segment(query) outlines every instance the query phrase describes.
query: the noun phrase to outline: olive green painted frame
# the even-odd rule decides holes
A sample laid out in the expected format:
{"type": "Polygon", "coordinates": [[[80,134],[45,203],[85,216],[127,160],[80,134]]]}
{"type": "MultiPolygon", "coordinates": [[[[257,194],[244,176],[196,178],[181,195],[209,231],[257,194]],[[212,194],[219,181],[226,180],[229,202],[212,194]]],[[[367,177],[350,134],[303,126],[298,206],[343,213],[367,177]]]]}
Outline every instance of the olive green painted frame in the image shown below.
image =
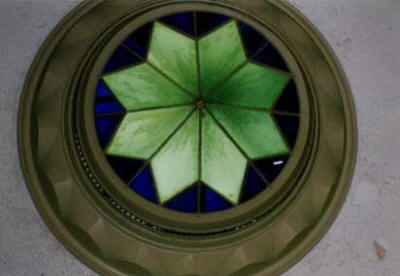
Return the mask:
{"type": "MultiPolygon", "coordinates": [[[[319,240],[333,222],[347,194],[356,158],[357,136],[355,112],[348,83],[336,58],[326,42],[304,17],[283,0],[147,0],[116,0],[112,1],[85,1],[61,22],[42,47],[29,73],[21,100],[18,127],[20,159],[29,190],[36,205],[49,227],[70,251],[92,268],[104,275],[233,275],[278,275],[304,256],[319,240]],[[115,176],[104,162],[94,139],[93,121],[87,107],[93,104],[93,86],[99,76],[101,67],[116,44],[152,12],[166,12],[194,5],[208,6],[228,13],[241,14],[251,23],[264,30],[288,59],[292,70],[300,76],[296,83],[300,91],[301,105],[301,132],[295,150],[295,156],[278,180],[276,199],[269,202],[267,194],[259,196],[259,201],[265,201],[271,209],[261,214],[251,203],[243,205],[243,217],[223,212],[219,219],[208,217],[196,224],[182,223],[189,218],[179,215],[173,223],[159,214],[160,210],[152,210],[149,203],[132,204],[132,199],[124,198],[124,193],[116,189],[115,176]],[[244,216],[250,216],[251,220],[242,220],[244,216]]],[[[260,210],[268,206],[261,204],[260,210]]]]}

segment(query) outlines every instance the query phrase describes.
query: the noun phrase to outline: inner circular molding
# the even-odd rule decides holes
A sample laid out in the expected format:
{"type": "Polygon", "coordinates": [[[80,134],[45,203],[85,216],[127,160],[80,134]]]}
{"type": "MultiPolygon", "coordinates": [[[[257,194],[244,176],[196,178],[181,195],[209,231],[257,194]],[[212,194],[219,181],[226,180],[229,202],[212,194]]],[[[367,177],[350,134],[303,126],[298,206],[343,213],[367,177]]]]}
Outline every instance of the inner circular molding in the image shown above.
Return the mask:
{"type": "Polygon", "coordinates": [[[354,108],[349,87],[338,61],[323,38],[296,10],[284,1],[271,0],[233,1],[130,1],[85,2],[68,15],[43,45],[30,71],[21,101],[18,127],[21,164],[32,197],[47,224],[70,251],[95,270],[106,275],[254,275],[278,275],[296,262],[314,246],[333,222],[347,194],[356,158],[357,134],[354,108]]]}
{"type": "MultiPolygon", "coordinates": [[[[296,81],[302,77],[292,74],[284,58],[265,35],[243,22],[224,15],[202,11],[168,14],[137,28],[118,45],[105,65],[95,66],[104,68],[97,86],[94,103],[94,121],[99,141],[109,164],[125,185],[121,185],[118,178],[107,182],[119,185],[122,195],[127,185],[137,194],[151,202],[169,209],[187,213],[198,214],[222,211],[242,205],[269,188],[285,167],[294,151],[300,122],[300,109],[296,81]]],[[[89,110],[93,100],[88,96],[89,103],[82,110],[89,110]]],[[[138,201],[129,192],[127,196],[133,203],[138,201]]],[[[302,102],[307,103],[307,94],[303,92],[302,102]]],[[[96,141],[90,141],[88,145],[96,146],[96,141]]],[[[93,133],[86,133],[91,138],[93,133]]],[[[235,216],[239,215],[236,207],[235,216]]],[[[219,213],[218,222],[222,221],[219,213]]],[[[188,217],[185,221],[194,219],[188,217]]]]}

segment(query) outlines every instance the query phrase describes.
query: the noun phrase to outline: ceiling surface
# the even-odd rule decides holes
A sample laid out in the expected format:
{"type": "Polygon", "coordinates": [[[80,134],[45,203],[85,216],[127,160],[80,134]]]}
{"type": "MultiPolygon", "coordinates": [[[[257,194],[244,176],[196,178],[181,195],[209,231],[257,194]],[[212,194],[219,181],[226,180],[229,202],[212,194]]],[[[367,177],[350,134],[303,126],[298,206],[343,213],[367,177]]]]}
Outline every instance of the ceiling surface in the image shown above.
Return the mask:
{"type": "MultiPolygon", "coordinates": [[[[358,113],[359,133],[359,153],[357,167],[351,191],[338,219],[328,233],[312,252],[288,272],[284,276],[395,276],[400,270],[400,127],[400,19],[400,0],[289,0],[314,23],[330,43],[343,65],[352,87],[358,113]],[[383,261],[379,261],[373,246],[373,241],[377,241],[387,249],[387,258],[383,261]]],[[[0,85],[0,276],[29,275],[35,276],[82,275],[96,275],[77,260],[58,242],[45,226],[32,203],[19,168],[16,132],[18,103],[26,73],[40,45],[54,27],[79,1],[53,0],[1,0],[0,6],[0,85]]]]}

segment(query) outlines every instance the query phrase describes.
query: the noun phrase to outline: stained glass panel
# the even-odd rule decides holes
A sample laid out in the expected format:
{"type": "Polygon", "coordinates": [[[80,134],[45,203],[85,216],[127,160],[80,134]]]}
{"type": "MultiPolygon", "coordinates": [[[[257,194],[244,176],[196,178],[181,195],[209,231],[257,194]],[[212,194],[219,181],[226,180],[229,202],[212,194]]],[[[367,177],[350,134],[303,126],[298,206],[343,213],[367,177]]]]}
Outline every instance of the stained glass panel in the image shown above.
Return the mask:
{"type": "Polygon", "coordinates": [[[122,106],[115,96],[109,89],[103,81],[99,81],[97,90],[96,94],[95,107],[95,113],[96,115],[112,113],[121,113],[125,111],[124,107],[122,106]]]}
{"type": "Polygon", "coordinates": [[[94,112],[99,139],[110,165],[123,181],[135,192],[149,201],[169,209],[190,213],[204,213],[222,211],[246,202],[257,196],[269,187],[284,168],[296,140],[299,126],[299,104],[295,82],[283,58],[267,38],[246,23],[219,14],[200,12],[186,12],[166,16],[144,26],[128,36],[111,57],[105,68],[104,75],[97,88],[94,112]]]}
{"type": "Polygon", "coordinates": [[[219,26],[224,24],[225,23],[230,20],[230,18],[226,16],[219,14],[204,12],[197,12],[195,13],[196,19],[197,31],[197,35],[200,36],[210,32],[219,26]]]}
{"type": "Polygon", "coordinates": [[[248,170],[242,191],[241,200],[243,202],[245,202],[253,198],[261,192],[267,188],[268,184],[262,177],[259,172],[255,170],[251,165],[248,170]]]}
{"type": "Polygon", "coordinates": [[[246,49],[247,55],[250,57],[256,54],[264,46],[268,43],[268,41],[266,37],[256,30],[243,22],[239,22],[239,26],[240,32],[243,38],[243,42],[246,49]]]}
{"type": "Polygon", "coordinates": [[[166,207],[175,210],[177,210],[190,213],[197,213],[198,211],[198,190],[199,188],[197,184],[195,184],[178,195],[166,203],[165,204],[166,207]]]}
{"type": "Polygon", "coordinates": [[[137,30],[124,41],[123,44],[127,46],[134,51],[136,55],[142,58],[145,58],[147,54],[148,50],[148,46],[150,41],[150,35],[153,28],[153,23],[149,23],[141,27],[137,30]]]}
{"type": "Polygon", "coordinates": [[[201,206],[200,208],[201,212],[214,212],[232,208],[234,205],[219,194],[205,185],[204,184],[201,188],[201,198],[200,200],[201,206]]]}
{"type": "Polygon", "coordinates": [[[196,36],[195,19],[194,14],[191,12],[186,12],[184,13],[172,14],[161,19],[159,20],[163,23],[179,31],[181,31],[191,36],[196,36]]]}
{"type": "Polygon", "coordinates": [[[243,180],[247,162],[246,158],[242,154],[233,143],[225,134],[215,122],[209,114],[205,113],[203,120],[202,139],[202,169],[201,180],[208,184],[212,188],[219,193],[225,196],[231,203],[235,204],[238,202],[240,193],[240,186],[243,180]]]}
{"type": "Polygon", "coordinates": [[[176,195],[199,179],[199,124],[199,112],[195,112],[188,120],[168,142],[156,156],[152,160],[152,166],[161,202],[164,202],[176,195]],[[169,184],[174,182],[174,185],[169,184]]]}
{"type": "Polygon", "coordinates": [[[237,143],[246,153],[251,159],[252,159],[289,153],[289,149],[278,129],[271,115],[264,111],[248,110],[241,109],[224,106],[210,105],[209,108],[212,113],[237,143]]]}
{"type": "Polygon", "coordinates": [[[158,198],[151,169],[150,167],[147,167],[141,171],[129,184],[130,188],[139,194],[146,199],[154,203],[159,203],[158,198]]]}
{"type": "Polygon", "coordinates": [[[196,45],[195,41],[178,33],[162,24],[155,23],[148,58],[148,62],[158,68],[173,80],[189,91],[196,97],[198,94],[198,77],[196,59],[196,45]]]}
{"type": "Polygon", "coordinates": [[[200,77],[201,81],[201,87],[204,95],[208,95],[211,90],[215,88],[236,69],[247,60],[245,54],[241,41],[239,32],[235,21],[231,21],[231,22],[218,29],[200,40],[199,43],[200,77]]]}
{"type": "Polygon", "coordinates": [[[114,136],[111,140],[106,150],[107,154],[132,158],[139,158],[146,159],[150,157],[183,121],[185,117],[189,114],[192,109],[191,107],[178,107],[176,108],[170,108],[129,113],[126,115],[114,136]]]}
{"type": "Polygon", "coordinates": [[[140,59],[134,55],[126,47],[122,46],[120,46],[114,53],[111,57],[109,61],[106,65],[104,71],[105,73],[117,70],[124,67],[139,63],[140,59]]]}
{"type": "Polygon", "coordinates": [[[129,111],[133,111],[146,108],[151,108],[187,104],[191,103],[193,99],[167,79],[159,73],[153,68],[147,64],[143,64],[122,71],[117,73],[108,75],[103,78],[117,98],[124,106],[129,111]]]}
{"type": "Polygon", "coordinates": [[[217,93],[211,96],[210,101],[225,103],[241,106],[256,107],[268,109],[272,107],[291,78],[292,76],[289,74],[272,69],[260,66],[250,63],[249,63],[241,69],[220,88],[217,93]]]}

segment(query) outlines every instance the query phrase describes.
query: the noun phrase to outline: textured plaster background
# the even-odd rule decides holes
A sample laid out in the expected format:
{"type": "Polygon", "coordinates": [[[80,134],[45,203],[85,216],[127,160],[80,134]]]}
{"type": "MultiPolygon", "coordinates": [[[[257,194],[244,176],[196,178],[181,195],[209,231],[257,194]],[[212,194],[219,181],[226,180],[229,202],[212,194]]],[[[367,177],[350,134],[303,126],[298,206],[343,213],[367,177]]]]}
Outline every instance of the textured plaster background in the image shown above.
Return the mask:
{"type": "MultiPolygon", "coordinates": [[[[351,192],[339,217],[322,242],[305,258],[284,276],[400,276],[400,46],[400,0],[289,0],[315,24],[328,40],[341,60],[352,87],[358,112],[360,141],[358,163],[351,192]],[[388,249],[387,259],[382,262],[378,261],[372,243],[376,239],[388,249]]],[[[19,167],[17,155],[16,130],[17,109],[24,78],[38,48],[55,25],[79,1],[53,0],[0,0],[0,183],[0,276],[96,275],[69,254],[47,229],[34,207],[27,192],[19,167]]]]}

